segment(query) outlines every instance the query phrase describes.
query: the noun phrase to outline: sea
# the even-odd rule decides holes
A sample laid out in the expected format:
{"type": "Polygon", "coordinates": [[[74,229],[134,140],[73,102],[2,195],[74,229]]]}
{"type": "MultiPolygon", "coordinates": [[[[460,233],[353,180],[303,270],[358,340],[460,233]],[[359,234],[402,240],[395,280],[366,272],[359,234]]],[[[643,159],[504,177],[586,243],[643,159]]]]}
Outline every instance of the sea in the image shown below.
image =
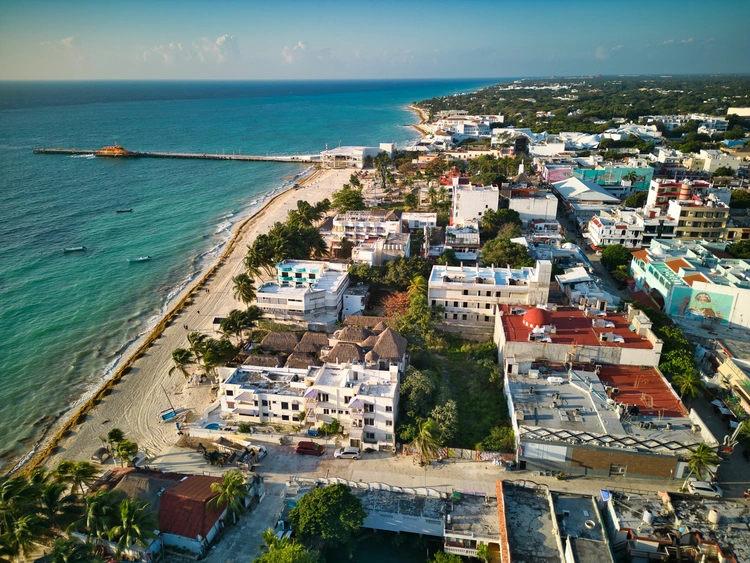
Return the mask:
{"type": "Polygon", "coordinates": [[[75,406],[87,391],[102,384],[134,342],[153,327],[181,289],[215,261],[230,238],[232,226],[256,210],[268,196],[293,184],[307,169],[301,164],[167,159],[106,159],[87,156],[39,155],[32,152],[39,147],[95,149],[116,143],[130,150],[233,154],[309,154],[342,145],[373,145],[390,141],[402,146],[419,135],[410,125],[418,120],[406,106],[416,100],[469,92],[499,82],[499,78],[470,80],[290,81],[219,82],[135,81],[85,82],[0,82],[0,469],[11,467],[41,441],[56,418],[75,406]],[[63,248],[85,246],[86,252],[63,253],[63,248]],[[127,259],[148,255],[151,261],[131,263],[127,259]],[[119,209],[133,209],[132,213],[115,213],[119,209]]]}

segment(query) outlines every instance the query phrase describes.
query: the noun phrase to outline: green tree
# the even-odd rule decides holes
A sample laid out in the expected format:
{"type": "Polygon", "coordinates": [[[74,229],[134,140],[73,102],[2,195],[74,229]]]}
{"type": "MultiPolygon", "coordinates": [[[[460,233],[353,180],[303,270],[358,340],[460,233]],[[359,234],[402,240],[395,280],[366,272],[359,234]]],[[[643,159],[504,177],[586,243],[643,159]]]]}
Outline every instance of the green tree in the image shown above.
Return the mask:
{"type": "Polygon", "coordinates": [[[158,528],[158,523],[148,503],[137,499],[124,499],[118,505],[114,524],[108,532],[109,539],[117,542],[117,548],[121,552],[134,544],[147,548],[156,536],[155,532],[158,528]]]}
{"type": "Polygon", "coordinates": [[[233,278],[233,285],[234,297],[247,306],[256,299],[256,293],[255,280],[245,273],[242,273],[233,278]]]}
{"type": "Polygon", "coordinates": [[[460,265],[460,262],[456,256],[456,252],[450,248],[446,248],[440,255],[437,260],[437,264],[451,266],[456,266],[460,265]]]}
{"type": "Polygon", "coordinates": [[[672,382],[678,392],[683,399],[686,397],[693,399],[699,395],[704,386],[702,379],[696,370],[692,368],[692,370],[680,373],[674,377],[672,382]]]}
{"type": "Polygon", "coordinates": [[[490,435],[485,438],[478,446],[482,446],[477,448],[484,451],[505,452],[510,453],[515,451],[515,441],[514,432],[512,427],[503,425],[504,426],[495,426],[490,431],[490,435]]]}
{"type": "Polygon", "coordinates": [[[222,338],[218,340],[214,339],[207,339],[205,343],[205,348],[203,356],[203,362],[207,371],[212,370],[219,366],[227,363],[234,359],[238,352],[238,347],[234,346],[227,338],[222,338]]]}
{"type": "Polygon", "coordinates": [[[345,184],[340,190],[333,193],[332,205],[340,214],[348,211],[362,210],[366,209],[361,189],[352,188],[349,184],[345,184]]]}
{"type": "Polygon", "coordinates": [[[347,543],[360,528],[364,521],[366,514],[359,498],[352,494],[351,489],[346,485],[339,483],[322,487],[315,488],[302,497],[295,508],[290,512],[290,520],[295,534],[303,540],[317,539],[334,546],[347,543]]]}
{"type": "Polygon", "coordinates": [[[437,551],[430,560],[430,563],[463,563],[463,559],[459,556],[451,553],[447,553],[443,551],[437,551]]]}
{"type": "Polygon", "coordinates": [[[61,481],[66,482],[71,484],[73,488],[79,488],[82,497],[85,495],[83,487],[84,484],[88,486],[92,484],[99,473],[99,469],[91,463],[86,461],[73,462],[71,461],[63,461],[58,466],[56,470],[57,474],[61,481]]]}
{"type": "Polygon", "coordinates": [[[485,241],[500,236],[501,229],[505,235],[503,238],[512,238],[520,236],[522,224],[519,213],[517,211],[505,208],[501,208],[496,211],[491,209],[486,211],[482,218],[481,225],[481,233],[485,241]]]}
{"type": "Polygon", "coordinates": [[[750,259],[750,239],[747,239],[736,242],[731,243],[725,248],[726,252],[730,254],[733,258],[744,259],[750,259]]]}
{"type": "Polygon", "coordinates": [[[405,412],[410,419],[414,420],[428,417],[432,410],[434,409],[437,396],[437,388],[436,379],[430,372],[417,370],[413,365],[407,367],[403,382],[400,391],[404,406],[405,412]]]}
{"type": "Polygon", "coordinates": [[[67,539],[59,538],[54,541],[52,551],[49,556],[49,563],[101,563],[105,561],[94,553],[94,545],[87,543],[82,543],[74,539],[67,539]]]}
{"type": "Polygon", "coordinates": [[[629,265],[632,259],[632,253],[624,245],[617,244],[608,246],[602,251],[601,262],[608,270],[615,270],[618,266],[625,265],[629,265]]]}
{"type": "Polygon", "coordinates": [[[623,203],[625,207],[632,208],[639,208],[643,207],[646,203],[648,196],[648,191],[637,191],[626,198],[623,203]]]}
{"type": "Polygon", "coordinates": [[[89,539],[96,538],[105,538],[115,521],[117,514],[119,492],[101,489],[93,494],[85,498],[84,511],[80,519],[73,524],[70,528],[86,533],[89,539]]]}
{"type": "Polygon", "coordinates": [[[446,444],[452,441],[457,434],[459,422],[458,415],[458,408],[455,400],[448,400],[442,405],[435,406],[430,414],[430,419],[435,421],[438,427],[440,435],[440,442],[446,444]]]}
{"type": "Polygon", "coordinates": [[[189,333],[187,337],[188,342],[191,350],[197,361],[201,362],[206,348],[206,343],[208,339],[207,335],[196,331],[189,333]]]}
{"type": "Polygon", "coordinates": [[[170,376],[175,370],[180,371],[186,378],[190,375],[187,370],[187,366],[194,363],[196,359],[190,349],[178,348],[172,352],[173,367],[169,371],[170,376]]]}
{"type": "Polygon", "coordinates": [[[125,434],[121,429],[117,428],[112,428],[107,435],[107,441],[109,444],[111,450],[113,444],[115,445],[125,439],[125,434]]]}
{"type": "Polygon", "coordinates": [[[414,277],[411,281],[407,290],[409,296],[417,295],[426,296],[428,288],[428,283],[424,276],[419,275],[414,277]]]}
{"type": "Polygon", "coordinates": [[[261,318],[263,313],[261,309],[256,306],[252,306],[245,311],[237,310],[231,310],[228,314],[220,323],[220,330],[226,337],[235,336],[238,341],[238,345],[241,350],[244,344],[243,334],[257,325],[257,321],[261,318]]]}
{"type": "Polygon", "coordinates": [[[321,558],[319,552],[315,551],[308,551],[305,546],[286,537],[279,540],[273,530],[269,528],[264,532],[262,537],[268,551],[252,562],[255,563],[321,563],[321,558]]]}
{"type": "Polygon", "coordinates": [[[477,558],[484,563],[489,563],[492,559],[492,555],[487,544],[480,542],[477,546],[477,558]]]}
{"type": "Polygon", "coordinates": [[[0,537],[12,535],[16,521],[26,514],[32,513],[36,510],[41,489],[41,484],[32,484],[23,476],[8,478],[6,477],[0,480],[0,537]]]}
{"type": "Polygon", "coordinates": [[[690,456],[687,464],[689,471],[687,479],[693,474],[697,475],[699,480],[703,480],[705,474],[710,477],[715,476],[714,467],[718,466],[721,460],[715,450],[705,443],[701,443],[690,456]]]}
{"type": "Polygon", "coordinates": [[[535,262],[529,255],[527,248],[523,245],[512,242],[508,239],[496,238],[487,242],[481,250],[481,261],[483,266],[489,266],[494,265],[500,267],[504,267],[509,264],[511,268],[517,268],[534,266],[535,262]]]}
{"type": "Polygon", "coordinates": [[[223,479],[221,483],[211,483],[211,491],[219,494],[210,501],[216,506],[222,506],[226,504],[231,512],[234,524],[236,524],[238,514],[243,514],[245,511],[245,499],[250,495],[244,475],[238,470],[231,470],[224,474],[223,479]]]}
{"type": "Polygon", "coordinates": [[[419,204],[418,197],[413,193],[406,193],[404,196],[404,204],[407,210],[413,210],[418,208],[419,204]]]}
{"type": "Polygon", "coordinates": [[[137,454],[139,449],[137,443],[125,439],[118,443],[115,452],[116,456],[121,459],[121,465],[129,464],[132,460],[137,454]]]}
{"type": "Polygon", "coordinates": [[[49,529],[46,523],[41,517],[34,513],[26,512],[14,520],[13,525],[10,531],[2,536],[2,542],[10,555],[21,556],[25,561],[27,556],[34,548],[34,543],[49,535],[49,529]]]}
{"type": "Polygon", "coordinates": [[[419,456],[421,464],[428,465],[433,460],[438,458],[441,446],[440,439],[440,429],[437,422],[431,419],[427,419],[419,422],[417,436],[411,445],[416,451],[419,456]]]}
{"type": "Polygon", "coordinates": [[[343,237],[340,242],[339,247],[339,258],[346,259],[350,259],[352,255],[352,251],[355,245],[355,243],[347,238],[348,237],[343,237]]]}
{"type": "Polygon", "coordinates": [[[712,175],[712,177],[735,177],[735,170],[728,166],[721,166],[716,169],[712,175]]]}
{"type": "Polygon", "coordinates": [[[289,215],[288,222],[295,223],[308,227],[313,225],[321,219],[323,215],[323,211],[320,207],[311,205],[310,203],[304,200],[297,200],[297,209],[289,211],[289,215]]]}

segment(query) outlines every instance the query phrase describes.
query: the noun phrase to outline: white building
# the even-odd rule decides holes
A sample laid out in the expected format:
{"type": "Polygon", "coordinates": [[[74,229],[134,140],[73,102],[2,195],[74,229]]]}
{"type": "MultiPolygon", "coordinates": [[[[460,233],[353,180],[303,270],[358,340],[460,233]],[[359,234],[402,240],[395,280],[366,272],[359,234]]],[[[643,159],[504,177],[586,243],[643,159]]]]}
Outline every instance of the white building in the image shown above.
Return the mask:
{"type": "Polygon", "coordinates": [[[277,264],[277,281],[264,282],[257,290],[257,304],[268,318],[276,320],[288,320],[304,323],[313,323],[332,324],[339,320],[342,307],[343,295],[349,284],[348,266],[343,264],[306,260],[285,260],[277,264]]]}
{"type": "Polygon", "coordinates": [[[220,385],[219,396],[222,411],[246,422],[297,425],[304,423],[316,427],[323,423],[338,420],[348,437],[348,444],[357,447],[370,447],[391,451],[395,446],[395,427],[399,395],[398,372],[368,369],[365,365],[347,364],[326,364],[322,366],[312,366],[306,370],[242,366],[235,369],[219,368],[220,385]]]}
{"type": "Polygon", "coordinates": [[[499,202],[499,187],[494,185],[490,186],[468,185],[460,185],[454,177],[453,194],[453,213],[452,222],[454,226],[463,226],[474,221],[481,222],[481,219],[488,210],[497,211],[499,202]]]}
{"type": "Polygon", "coordinates": [[[696,171],[701,171],[708,174],[713,174],[719,167],[728,167],[736,172],[739,168],[742,162],[741,158],[736,157],[729,155],[717,150],[704,150],[700,151],[698,155],[691,158],[686,163],[691,170],[696,171]]]}
{"type": "Polygon", "coordinates": [[[639,248],[655,238],[674,238],[679,219],[662,213],[659,208],[647,208],[642,211],[614,209],[611,213],[604,212],[590,219],[588,226],[588,237],[592,244],[598,247],[620,244],[629,248],[639,248]]]}
{"type": "Polygon", "coordinates": [[[666,129],[671,131],[676,128],[686,125],[691,120],[698,122],[699,128],[703,128],[709,134],[717,133],[727,131],[728,121],[723,118],[701,114],[685,114],[683,115],[663,115],[641,116],[639,119],[648,123],[662,122],[666,129]]]}
{"type": "Polygon", "coordinates": [[[356,285],[351,285],[344,291],[342,317],[344,318],[349,315],[359,315],[363,313],[366,307],[370,293],[369,292],[369,286],[364,284],[358,284],[356,285]]]}
{"type": "Polygon", "coordinates": [[[345,237],[351,241],[362,241],[374,237],[380,237],[385,238],[388,233],[402,233],[402,219],[398,214],[390,210],[372,209],[374,210],[352,211],[336,215],[333,220],[332,235],[335,241],[339,241],[345,237]]]}
{"type": "Polygon", "coordinates": [[[605,290],[599,280],[591,275],[584,266],[578,266],[573,268],[569,268],[564,271],[564,274],[555,276],[561,291],[566,295],[569,305],[577,307],[583,306],[599,309],[603,307],[607,309],[613,309],[620,303],[620,297],[605,290]]]}
{"type": "Polygon", "coordinates": [[[535,268],[514,269],[499,267],[473,267],[437,265],[433,267],[428,285],[428,302],[433,306],[444,306],[444,322],[449,326],[469,326],[493,331],[496,304],[523,304],[528,305],[547,304],[549,296],[552,263],[546,260],[538,261],[535,268]]]}
{"type": "Polygon", "coordinates": [[[390,260],[410,257],[410,245],[411,237],[410,233],[389,233],[383,238],[379,238],[371,237],[365,240],[360,241],[352,250],[352,259],[355,263],[362,264],[367,264],[371,266],[378,266],[390,260]]]}
{"type": "Polygon", "coordinates": [[[321,162],[324,168],[363,168],[365,159],[369,156],[373,158],[383,151],[391,155],[395,149],[395,145],[391,143],[381,143],[379,147],[351,146],[343,146],[327,149],[320,153],[321,162]]]}
{"type": "Polygon", "coordinates": [[[413,212],[403,212],[401,218],[403,226],[409,229],[421,229],[425,227],[437,227],[437,213],[413,212]]]}
{"type": "Polygon", "coordinates": [[[557,216],[558,199],[551,192],[539,192],[535,190],[513,190],[509,199],[509,209],[517,211],[523,224],[526,225],[531,221],[535,219],[555,220],[557,216]]]}

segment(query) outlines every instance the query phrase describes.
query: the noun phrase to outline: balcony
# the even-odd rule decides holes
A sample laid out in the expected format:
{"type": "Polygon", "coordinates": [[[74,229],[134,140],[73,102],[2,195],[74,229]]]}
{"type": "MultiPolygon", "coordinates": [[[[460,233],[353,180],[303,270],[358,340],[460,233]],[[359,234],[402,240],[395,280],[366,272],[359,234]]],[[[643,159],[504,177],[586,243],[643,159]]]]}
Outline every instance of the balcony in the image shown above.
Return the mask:
{"type": "Polygon", "coordinates": [[[349,434],[350,438],[357,439],[362,439],[364,429],[360,427],[351,426],[349,429],[349,434]]]}
{"type": "Polygon", "coordinates": [[[360,410],[352,410],[350,413],[350,418],[353,420],[363,420],[364,418],[364,412],[360,410]]]}
{"type": "Polygon", "coordinates": [[[444,545],[444,552],[449,553],[455,554],[461,556],[473,557],[477,557],[478,553],[478,549],[465,548],[452,545],[447,542],[444,545]]]}

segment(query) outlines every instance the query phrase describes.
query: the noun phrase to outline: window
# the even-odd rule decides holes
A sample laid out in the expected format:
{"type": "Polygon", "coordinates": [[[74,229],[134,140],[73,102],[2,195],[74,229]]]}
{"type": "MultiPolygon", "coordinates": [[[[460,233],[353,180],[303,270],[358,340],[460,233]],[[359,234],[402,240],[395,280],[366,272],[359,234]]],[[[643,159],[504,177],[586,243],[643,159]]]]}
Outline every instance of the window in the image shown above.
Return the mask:
{"type": "Polygon", "coordinates": [[[329,395],[326,393],[321,393],[319,396],[319,401],[324,402],[328,402],[329,400],[329,395]]]}
{"type": "Polygon", "coordinates": [[[501,292],[497,291],[495,295],[495,297],[499,297],[497,298],[501,297],[501,292]]]}
{"type": "Polygon", "coordinates": [[[372,404],[365,403],[364,406],[364,412],[369,413],[375,412],[374,411],[374,405],[372,404]]]}
{"type": "Polygon", "coordinates": [[[486,304],[485,305],[485,309],[490,309],[491,307],[492,306],[488,303],[486,304]]]}
{"type": "Polygon", "coordinates": [[[466,320],[467,319],[467,315],[465,314],[462,315],[462,320],[466,320]]]}
{"type": "Polygon", "coordinates": [[[329,415],[330,413],[330,409],[326,408],[323,409],[323,414],[325,415],[329,415]]]}
{"type": "Polygon", "coordinates": [[[268,401],[266,400],[262,400],[262,406],[264,407],[268,407],[269,405],[268,401]]]}
{"type": "Polygon", "coordinates": [[[459,306],[459,303],[456,301],[453,302],[453,307],[456,308],[459,306]]]}
{"type": "Polygon", "coordinates": [[[287,402],[282,402],[281,405],[282,410],[289,410],[289,403],[287,402]]]}
{"type": "Polygon", "coordinates": [[[299,404],[295,403],[292,403],[291,408],[292,411],[299,411],[299,404]]]}
{"type": "Polygon", "coordinates": [[[394,421],[388,420],[385,421],[385,426],[388,427],[392,426],[394,421]]]}
{"type": "Polygon", "coordinates": [[[282,417],[281,417],[283,421],[289,421],[289,415],[282,415],[282,417]]]}
{"type": "Polygon", "coordinates": [[[344,414],[344,411],[340,409],[338,410],[338,414],[344,414]]]}
{"type": "Polygon", "coordinates": [[[375,440],[375,434],[371,432],[365,432],[365,438],[369,440],[375,440]]]}
{"type": "Polygon", "coordinates": [[[450,302],[446,301],[444,303],[445,308],[446,307],[448,307],[448,303],[450,302]]]}
{"type": "Polygon", "coordinates": [[[351,398],[350,396],[344,396],[344,402],[348,404],[350,402],[351,398]]]}
{"type": "Polygon", "coordinates": [[[490,297],[492,296],[492,292],[491,291],[487,291],[486,293],[486,297],[490,297]]]}
{"type": "Polygon", "coordinates": [[[385,412],[391,412],[393,411],[393,407],[391,406],[386,406],[385,408],[385,412]]]}
{"type": "Polygon", "coordinates": [[[316,278],[316,274],[310,273],[309,275],[308,273],[308,277],[310,280],[314,280],[316,278]]]}
{"type": "Polygon", "coordinates": [[[225,392],[226,396],[233,396],[234,394],[232,389],[226,389],[225,392]]]}
{"type": "Polygon", "coordinates": [[[462,294],[465,296],[469,295],[468,294],[468,290],[463,290],[462,294]]]}
{"type": "Polygon", "coordinates": [[[259,404],[258,400],[254,400],[253,403],[255,407],[256,405],[256,408],[259,404]]]}
{"type": "Polygon", "coordinates": [[[433,299],[431,302],[431,303],[433,307],[436,306],[436,300],[433,299]]]}
{"type": "Polygon", "coordinates": [[[695,217],[700,218],[704,217],[703,216],[703,212],[696,212],[695,215],[695,217]]]}
{"type": "Polygon", "coordinates": [[[463,308],[467,308],[468,307],[468,303],[467,302],[463,302],[463,308]]]}
{"type": "Polygon", "coordinates": [[[453,315],[453,319],[456,320],[458,317],[458,315],[454,313],[453,315]]]}
{"type": "Polygon", "coordinates": [[[485,322],[490,322],[490,318],[489,316],[485,316],[485,322]]]}

